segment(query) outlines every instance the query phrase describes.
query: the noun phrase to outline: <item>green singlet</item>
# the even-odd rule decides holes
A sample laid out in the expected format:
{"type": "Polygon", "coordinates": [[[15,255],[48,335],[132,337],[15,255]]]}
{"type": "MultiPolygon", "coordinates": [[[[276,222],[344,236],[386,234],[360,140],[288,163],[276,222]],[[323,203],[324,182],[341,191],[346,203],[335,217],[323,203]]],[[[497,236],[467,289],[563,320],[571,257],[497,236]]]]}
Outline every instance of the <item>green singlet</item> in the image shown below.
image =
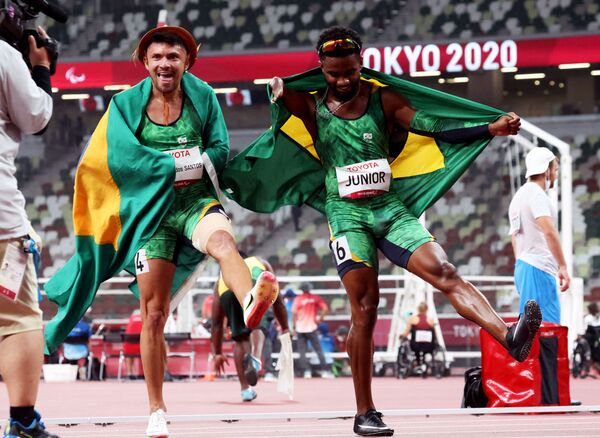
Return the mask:
{"type": "Polygon", "coordinates": [[[326,172],[326,188],[327,192],[326,209],[331,235],[331,247],[340,277],[351,270],[367,266],[378,270],[378,248],[394,263],[405,268],[412,253],[421,245],[434,239],[418,220],[395,195],[391,183],[391,171],[387,163],[389,137],[381,101],[381,88],[374,88],[370,94],[367,109],[363,115],[354,119],[344,119],[334,114],[317,99],[317,139],[315,147],[326,172]]]}
{"type": "Polygon", "coordinates": [[[181,113],[179,119],[169,125],[162,125],[152,122],[145,111],[136,134],[141,144],[172,155],[175,159],[176,171],[175,198],[173,203],[153,236],[140,248],[145,251],[144,258],[149,259],[162,259],[174,262],[179,237],[184,236],[191,241],[195,225],[211,210],[219,209],[220,205],[209,189],[210,183],[206,175],[200,172],[200,156],[204,149],[200,128],[202,124],[189,98],[184,93],[181,113]]]}

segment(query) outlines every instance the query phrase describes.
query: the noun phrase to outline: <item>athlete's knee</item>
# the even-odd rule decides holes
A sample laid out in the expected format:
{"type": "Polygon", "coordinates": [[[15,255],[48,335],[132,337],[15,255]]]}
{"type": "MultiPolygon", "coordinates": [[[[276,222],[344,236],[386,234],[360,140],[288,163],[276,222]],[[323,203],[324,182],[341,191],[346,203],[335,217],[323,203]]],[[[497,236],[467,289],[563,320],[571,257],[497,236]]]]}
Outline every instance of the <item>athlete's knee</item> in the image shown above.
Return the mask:
{"type": "Polygon", "coordinates": [[[453,264],[446,260],[442,260],[439,264],[436,270],[438,278],[438,283],[436,286],[443,292],[451,292],[454,288],[458,286],[461,281],[461,277],[459,276],[457,268],[453,264]]]}
{"type": "Polygon", "coordinates": [[[362,328],[373,329],[377,320],[377,316],[378,300],[374,300],[365,296],[356,306],[352,306],[352,321],[353,325],[362,328]]]}
{"type": "Polygon", "coordinates": [[[206,246],[207,253],[219,262],[230,258],[234,256],[239,256],[239,254],[236,243],[232,235],[222,230],[214,232],[210,237],[206,246]]]}
{"type": "Polygon", "coordinates": [[[162,332],[166,323],[167,316],[165,310],[159,309],[154,308],[152,309],[147,309],[142,315],[142,323],[145,328],[153,332],[162,332]]]}
{"type": "Polygon", "coordinates": [[[192,242],[195,248],[206,254],[210,254],[211,250],[218,250],[212,247],[219,244],[224,240],[229,240],[234,241],[234,235],[230,220],[225,214],[208,214],[197,224],[192,234],[192,242]]]}

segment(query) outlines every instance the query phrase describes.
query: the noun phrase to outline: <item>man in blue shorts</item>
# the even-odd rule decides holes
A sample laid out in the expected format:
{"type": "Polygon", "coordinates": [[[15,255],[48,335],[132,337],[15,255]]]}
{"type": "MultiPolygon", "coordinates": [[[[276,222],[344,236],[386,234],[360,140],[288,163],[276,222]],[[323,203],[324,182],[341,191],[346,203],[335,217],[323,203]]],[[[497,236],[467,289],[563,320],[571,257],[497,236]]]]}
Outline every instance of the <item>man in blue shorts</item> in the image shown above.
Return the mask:
{"type": "Polygon", "coordinates": [[[548,148],[537,147],[529,151],[526,157],[526,175],[527,181],[515,194],[509,206],[510,233],[516,261],[514,277],[517,290],[520,296],[520,312],[522,312],[527,301],[533,299],[539,303],[543,321],[560,324],[560,305],[556,277],[560,282],[560,291],[565,292],[569,287],[571,279],[567,269],[564,254],[561,247],[560,238],[556,225],[556,212],[546,191],[554,186],[558,171],[558,160],[548,148]]]}

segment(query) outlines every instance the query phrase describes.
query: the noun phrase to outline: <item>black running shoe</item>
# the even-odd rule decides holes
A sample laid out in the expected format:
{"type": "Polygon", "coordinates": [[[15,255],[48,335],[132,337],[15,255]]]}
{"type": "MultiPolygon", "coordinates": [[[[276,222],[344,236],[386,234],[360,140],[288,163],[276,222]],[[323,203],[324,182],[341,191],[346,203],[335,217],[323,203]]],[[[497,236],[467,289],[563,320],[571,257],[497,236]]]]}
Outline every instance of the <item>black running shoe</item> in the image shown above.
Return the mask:
{"type": "Polygon", "coordinates": [[[359,415],[355,416],[353,432],[356,434],[362,436],[393,436],[394,430],[388,427],[382,420],[382,414],[374,409],[370,409],[363,415],[359,415]]]}
{"type": "Polygon", "coordinates": [[[246,354],[243,359],[243,364],[244,374],[248,385],[253,386],[257,385],[258,377],[258,373],[260,369],[260,361],[257,365],[256,359],[249,354],[246,354]]]}
{"type": "Polygon", "coordinates": [[[45,426],[41,420],[40,414],[36,412],[35,414],[35,418],[28,428],[24,426],[19,422],[11,419],[8,420],[3,437],[6,438],[59,438],[59,436],[50,433],[45,430],[45,426]]]}
{"type": "Polygon", "coordinates": [[[529,300],[525,305],[523,314],[519,318],[518,322],[509,328],[506,337],[506,341],[509,353],[515,360],[522,362],[528,357],[533,340],[540,326],[542,317],[541,311],[538,303],[533,300],[529,300]]]}

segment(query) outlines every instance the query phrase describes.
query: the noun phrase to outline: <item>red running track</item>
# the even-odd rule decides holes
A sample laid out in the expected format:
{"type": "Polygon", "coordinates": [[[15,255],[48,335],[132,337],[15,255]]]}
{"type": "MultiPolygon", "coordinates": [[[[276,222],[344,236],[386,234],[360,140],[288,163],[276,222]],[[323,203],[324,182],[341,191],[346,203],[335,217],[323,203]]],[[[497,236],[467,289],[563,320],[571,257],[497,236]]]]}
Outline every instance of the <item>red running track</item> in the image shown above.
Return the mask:
{"type": "MultiPolygon", "coordinates": [[[[190,382],[182,381],[165,384],[165,396],[169,411],[173,418],[170,427],[171,437],[230,437],[241,438],[278,437],[352,437],[352,420],[339,418],[331,419],[318,419],[318,412],[331,411],[354,412],[354,399],[351,378],[295,380],[295,396],[293,402],[276,390],[276,383],[260,381],[257,386],[258,398],[249,404],[241,402],[238,383],[233,380],[211,382],[200,380],[190,382]],[[184,421],[179,415],[231,415],[240,413],[257,415],[257,419],[228,422],[213,420],[184,421]],[[285,420],[285,412],[315,412],[314,418],[285,420]],[[269,413],[281,413],[283,418],[269,419],[259,417],[269,413]]],[[[146,390],[143,381],[106,382],[42,383],[37,406],[50,424],[57,418],[100,417],[119,417],[123,420],[105,427],[89,424],[66,427],[53,424],[47,428],[63,437],[144,437],[145,421],[137,417],[126,423],[126,417],[147,416],[146,390]]],[[[397,437],[477,438],[492,437],[600,437],[600,415],[589,413],[571,414],[515,415],[451,415],[387,416],[386,423],[395,428],[397,437]]],[[[460,377],[450,377],[439,380],[415,378],[400,380],[393,378],[375,378],[373,382],[374,395],[378,410],[459,408],[464,380],[460,377]]],[[[600,379],[571,379],[571,398],[581,400],[584,405],[600,406],[600,379]]],[[[0,418],[6,418],[8,402],[5,387],[0,393],[0,418]]]]}

